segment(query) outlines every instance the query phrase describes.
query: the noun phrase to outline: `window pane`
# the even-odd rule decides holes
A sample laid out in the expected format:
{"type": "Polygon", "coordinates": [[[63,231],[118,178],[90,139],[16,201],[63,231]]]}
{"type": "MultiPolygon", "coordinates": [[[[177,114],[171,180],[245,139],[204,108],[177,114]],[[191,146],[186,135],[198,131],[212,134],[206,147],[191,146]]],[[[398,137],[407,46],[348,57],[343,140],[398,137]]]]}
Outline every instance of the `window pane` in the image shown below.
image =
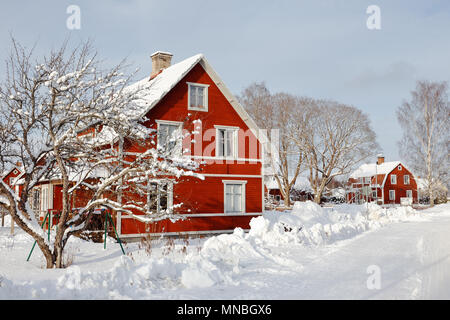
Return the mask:
{"type": "Polygon", "coordinates": [[[159,124],[158,139],[158,145],[162,148],[163,148],[168,152],[176,152],[177,147],[180,143],[180,139],[178,136],[180,127],[178,126],[180,125],[173,124],[175,125],[169,124],[159,124]]]}
{"type": "Polygon", "coordinates": [[[225,152],[225,145],[224,141],[225,137],[225,130],[221,129],[219,129],[218,132],[218,146],[217,155],[220,156],[224,156],[225,152]]]}
{"type": "Polygon", "coordinates": [[[226,149],[227,151],[226,156],[230,157],[233,156],[233,134],[234,132],[230,130],[227,130],[226,135],[226,149]]]}
{"type": "Polygon", "coordinates": [[[204,105],[203,100],[204,102],[204,88],[202,87],[197,87],[197,106],[199,107],[203,107],[204,105]]]}
{"type": "Polygon", "coordinates": [[[234,202],[233,206],[234,212],[241,212],[241,195],[239,194],[235,194],[234,197],[234,202]]]}
{"type": "Polygon", "coordinates": [[[190,86],[190,105],[191,107],[195,107],[196,103],[196,91],[194,86],[190,86]]]}
{"type": "Polygon", "coordinates": [[[160,185],[159,188],[158,192],[159,194],[159,209],[162,210],[167,210],[168,206],[167,208],[167,185],[160,185]]]}
{"type": "Polygon", "coordinates": [[[225,202],[225,211],[228,212],[232,212],[232,195],[227,193],[226,195],[225,202]]]}
{"type": "Polygon", "coordinates": [[[204,100],[206,88],[202,86],[189,85],[190,91],[190,107],[195,108],[204,108],[205,104],[204,100]]]}

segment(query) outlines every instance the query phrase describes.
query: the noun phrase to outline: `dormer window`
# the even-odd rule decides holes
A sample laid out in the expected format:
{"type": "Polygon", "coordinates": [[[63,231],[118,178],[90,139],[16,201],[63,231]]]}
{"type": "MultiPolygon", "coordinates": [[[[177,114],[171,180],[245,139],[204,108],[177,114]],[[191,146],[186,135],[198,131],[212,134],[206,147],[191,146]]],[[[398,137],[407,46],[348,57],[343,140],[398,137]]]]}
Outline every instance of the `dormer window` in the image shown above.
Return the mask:
{"type": "Polygon", "coordinates": [[[188,110],[203,111],[208,111],[208,89],[209,85],[194,83],[189,83],[188,81],[188,110]]]}

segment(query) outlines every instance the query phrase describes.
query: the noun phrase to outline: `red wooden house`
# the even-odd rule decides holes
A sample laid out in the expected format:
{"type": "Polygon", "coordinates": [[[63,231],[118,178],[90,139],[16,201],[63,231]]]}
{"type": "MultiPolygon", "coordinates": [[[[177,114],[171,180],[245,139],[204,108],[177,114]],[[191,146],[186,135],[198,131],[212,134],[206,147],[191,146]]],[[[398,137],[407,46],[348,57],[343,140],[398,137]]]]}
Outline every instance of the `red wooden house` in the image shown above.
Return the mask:
{"type": "MultiPolygon", "coordinates": [[[[197,161],[206,161],[201,170],[204,180],[191,177],[183,177],[176,183],[166,185],[167,195],[158,200],[158,208],[166,208],[180,203],[184,204],[176,212],[184,215],[186,219],[173,222],[166,220],[151,224],[145,223],[125,213],[113,213],[119,236],[124,239],[141,237],[145,234],[159,235],[163,233],[168,235],[231,232],[236,226],[248,230],[250,220],[263,212],[264,204],[263,163],[262,145],[257,137],[259,129],[228,89],[202,54],[196,55],[171,66],[171,53],[157,52],[152,55],[152,72],[150,76],[132,85],[145,86],[141,101],[129,111],[129,116],[147,116],[146,126],[157,129],[157,140],[164,140],[174,131],[183,128],[190,130],[195,128],[194,141],[190,146],[189,157],[197,161]]],[[[43,182],[37,190],[33,208],[42,212],[50,210],[58,211],[62,208],[60,180],[43,182]]],[[[83,190],[76,190],[73,199],[72,207],[79,207],[84,204],[83,190]]],[[[100,133],[95,130],[89,133],[93,136],[100,133]]],[[[124,151],[136,151],[131,149],[124,151]]]]}
{"type": "Polygon", "coordinates": [[[11,189],[16,191],[17,193],[19,190],[19,186],[15,186],[17,185],[15,183],[17,179],[20,179],[20,176],[24,173],[24,169],[21,163],[19,161],[17,164],[2,174],[1,178],[11,189]]]}
{"type": "Polygon", "coordinates": [[[417,185],[416,180],[412,172],[405,167],[400,161],[384,162],[384,156],[379,156],[375,164],[363,164],[351,174],[347,184],[347,188],[346,198],[347,202],[352,203],[370,202],[375,201],[381,204],[417,203],[417,185]]]}

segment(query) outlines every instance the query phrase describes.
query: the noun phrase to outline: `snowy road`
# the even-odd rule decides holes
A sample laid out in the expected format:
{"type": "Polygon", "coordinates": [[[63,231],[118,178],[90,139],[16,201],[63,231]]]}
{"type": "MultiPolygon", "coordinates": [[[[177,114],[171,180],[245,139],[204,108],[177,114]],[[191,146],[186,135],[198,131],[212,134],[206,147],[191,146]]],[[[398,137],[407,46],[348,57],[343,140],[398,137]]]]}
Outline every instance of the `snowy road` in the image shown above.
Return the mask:
{"type": "Polygon", "coordinates": [[[336,250],[329,253],[304,266],[306,271],[299,280],[300,285],[298,292],[292,292],[285,298],[357,299],[450,299],[450,216],[435,218],[428,222],[406,222],[393,224],[379,230],[366,233],[354,239],[345,241],[336,246],[336,250]],[[367,282],[379,274],[379,289],[373,286],[369,290],[367,282]]]}
{"type": "MultiPolygon", "coordinates": [[[[370,231],[349,240],[341,241],[334,245],[326,246],[312,251],[301,248],[294,249],[289,254],[292,258],[302,263],[301,272],[288,274],[276,274],[271,277],[264,275],[267,286],[261,289],[260,295],[253,291],[252,296],[256,298],[293,299],[450,299],[450,215],[439,214],[433,215],[431,208],[429,221],[394,223],[374,231],[370,231]],[[373,286],[371,280],[379,274],[379,288],[373,286]],[[369,279],[370,290],[367,285],[369,279]]],[[[247,279],[246,283],[252,283],[252,279],[247,279]]]]}
{"type": "Polygon", "coordinates": [[[73,265],[67,269],[49,270],[42,269],[43,261],[42,254],[38,251],[33,254],[30,262],[25,261],[33,242],[31,238],[18,230],[16,236],[9,238],[9,227],[0,228],[0,299],[7,299],[189,299],[260,299],[264,300],[283,299],[450,299],[450,203],[421,211],[408,210],[400,208],[389,211],[374,206],[370,220],[366,219],[365,206],[340,206],[327,210],[312,204],[301,204],[295,214],[269,215],[254,222],[250,234],[237,233],[204,239],[192,240],[188,244],[181,240],[169,247],[165,240],[154,242],[150,256],[137,243],[125,245],[128,256],[122,256],[119,245],[110,240],[106,251],[101,244],[74,239],[67,251],[73,256],[73,265]],[[303,233],[292,233],[277,229],[277,224],[268,223],[275,217],[275,221],[305,226],[303,233]],[[323,243],[308,243],[317,240],[327,240],[323,243]]]}

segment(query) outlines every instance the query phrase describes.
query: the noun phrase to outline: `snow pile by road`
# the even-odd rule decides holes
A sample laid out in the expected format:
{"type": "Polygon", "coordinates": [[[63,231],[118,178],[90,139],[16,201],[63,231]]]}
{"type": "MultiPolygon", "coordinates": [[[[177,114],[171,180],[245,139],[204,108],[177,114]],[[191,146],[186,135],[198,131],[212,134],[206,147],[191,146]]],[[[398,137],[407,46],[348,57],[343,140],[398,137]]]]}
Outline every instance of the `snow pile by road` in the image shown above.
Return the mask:
{"type": "MultiPolygon", "coordinates": [[[[129,256],[118,257],[112,268],[108,266],[102,271],[85,271],[75,264],[64,270],[41,270],[48,273],[54,271],[58,275],[51,280],[12,281],[0,275],[0,299],[128,299],[138,299],[161,295],[167,296],[167,292],[178,290],[212,287],[218,285],[237,286],[245,282],[245,273],[254,271],[255,266],[261,270],[270,262],[275,264],[279,273],[284,266],[290,270],[301,269],[300,263],[284,253],[286,248],[315,246],[353,237],[367,230],[378,228],[390,222],[420,219],[417,211],[409,207],[400,207],[385,209],[375,204],[363,205],[338,205],[332,208],[323,208],[312,202],[297,202],[291,212],[271,212],[251,220],[251,230],[247,233],[237,227],[232,234],[224,234],[207,239],[199,250],[190,250],[184,255],[159,257],[147,256],[143,259],[135,259],[129,256]]],[[[76,245],[81,245],[80,240],[76,239],[76,245]]],[[[276,271],[267,269],[269,273],[276,271]]]]}
{"type": "Polygon", "coordinates": [[[361,205],[349,205],[345,204],[336,206],[331,208],[324,208],[311,201],[305,202],[296,202],[292,211],[283,213],[271,212],[266,214],[251,221],[251,229],[248,235],[248,239],[260,243],[265,243],[273,245],[280,245],[288,243],[300,243],[317,245],[350,238],[367,230],[377,228],[391,222],[407,221],[421,219],[425,219],[418,215],[416,210],[410,207],[400,207],[384,208],[372,203],[361,205]]]}

